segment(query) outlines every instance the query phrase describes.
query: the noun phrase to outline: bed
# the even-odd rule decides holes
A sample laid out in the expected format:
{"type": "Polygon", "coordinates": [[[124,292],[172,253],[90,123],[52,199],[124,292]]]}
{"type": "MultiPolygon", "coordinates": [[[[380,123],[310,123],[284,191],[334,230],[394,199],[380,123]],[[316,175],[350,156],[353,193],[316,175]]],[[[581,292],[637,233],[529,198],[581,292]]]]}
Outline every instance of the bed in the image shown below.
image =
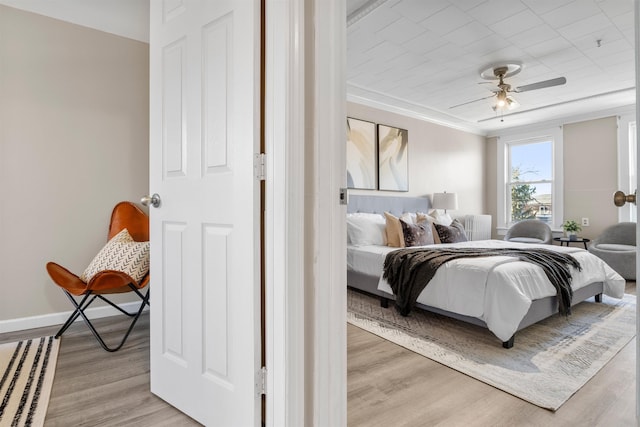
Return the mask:
{"type": "MultiPolygon", "coordinates": [[[[417,298],[416,308],[433,312],[487,328],[502,342],[503,347],[510,348],[514,345],[516,332],[550,316],[558,313],[558,302],[555,290],[539,266],[513,258],[499,257],[492,259],[480,257],[473,259],[460,259],[448,262],[438,269],[434,276],[417,298]]],[[[616,299],[624,296],[625,280],[605,263],[585,250],[580,248],[545,245],[515,244],[498,240],[484,240],[435,245],[442,247],[500,248],[504,247],[527,248],[539,247],[569,254],[581,263],[582,271],[572,269],[572,306],[592,297],[599,302],[603,293],[616,299]]],[[[389,285],[381,275],[386,254],[397,249],[386,246],[378,238],[347,243],[347,283],[349,287],[380,297],[382,306],[387,306],[395,297],[389,285]]],[[[386,211],[398,216],[406,212],[428,212],[430,207],[428,198],[368,196],[351,195],[349,199],[348,210],[349,216],[381,214],[386,211]]],[[[375,227],[382,227],[378,221],[375,227]]]]}

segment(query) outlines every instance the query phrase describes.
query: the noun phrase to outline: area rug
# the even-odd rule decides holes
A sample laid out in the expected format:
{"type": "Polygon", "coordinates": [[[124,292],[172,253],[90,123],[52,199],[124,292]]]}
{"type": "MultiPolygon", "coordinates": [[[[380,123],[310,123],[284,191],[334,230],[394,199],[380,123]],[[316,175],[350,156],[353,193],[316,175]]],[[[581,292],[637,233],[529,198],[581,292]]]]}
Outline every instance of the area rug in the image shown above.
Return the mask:
{"type": "Polygon", "coordinates": [[[380,307],[378,299],[349,289],[347,322],[538,406],[555,411],[575,393],[627,344],[636,334],[635,317],[636,297],[628,294],[621,300],[603,296],[603,303],[585,301],[573,307],[571,317],[556,315],[516,333],[514,348],[504,349],[499,339],[486,329],[432,313],[416,310],[406,317],[401,316],[392,305],[387,309],[380,307]]]}
{"type": "Polygon", "coordinates": [[[46,414],[53,381],[60,342],[52,337],[43,337],[34,339],[4,344],[0,344],[0,426],[43,426],[46,414]]]}

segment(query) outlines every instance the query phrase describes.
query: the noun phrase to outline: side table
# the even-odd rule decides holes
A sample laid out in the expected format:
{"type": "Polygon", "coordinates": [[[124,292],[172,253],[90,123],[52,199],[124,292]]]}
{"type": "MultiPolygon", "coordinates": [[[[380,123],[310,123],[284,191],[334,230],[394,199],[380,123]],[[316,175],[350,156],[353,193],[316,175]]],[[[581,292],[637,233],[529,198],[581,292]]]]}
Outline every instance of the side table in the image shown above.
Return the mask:
{"type": "Polygon", "coordinates": [[[570,238],[566,237],[557,237],[552,240],[560,242],[560,246],[566,246],[568,247],[570,243],[581,243],[584,245],[584,249],[587,249],[587,243],[590,242],[590,239],[584,238],[578,238],[571,240],[570,238]]]}

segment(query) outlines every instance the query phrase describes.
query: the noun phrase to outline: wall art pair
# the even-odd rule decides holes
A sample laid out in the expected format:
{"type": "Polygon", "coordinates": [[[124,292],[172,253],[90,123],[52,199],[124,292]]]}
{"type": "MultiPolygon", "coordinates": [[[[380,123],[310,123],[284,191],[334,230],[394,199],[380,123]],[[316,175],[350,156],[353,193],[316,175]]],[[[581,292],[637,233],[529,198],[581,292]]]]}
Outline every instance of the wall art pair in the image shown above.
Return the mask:
{"type": "Polygon", "coordinates": [[[408,134],[407,130],[352,118],[347,118],[347,141],[346,148],[347,170],[347,188],[396,191],[408,191],[408,134]]]}

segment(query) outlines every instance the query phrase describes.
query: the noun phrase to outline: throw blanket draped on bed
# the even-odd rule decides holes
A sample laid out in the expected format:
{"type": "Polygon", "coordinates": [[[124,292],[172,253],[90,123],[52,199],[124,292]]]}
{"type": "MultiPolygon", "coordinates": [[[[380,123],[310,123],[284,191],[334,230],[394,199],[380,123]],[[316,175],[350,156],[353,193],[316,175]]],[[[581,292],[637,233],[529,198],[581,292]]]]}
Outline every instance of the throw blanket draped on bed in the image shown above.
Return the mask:
{"type": "Polygon", "coordinates": [[[401,314],[407,316],[414,306],[418,296],[423,290],[441,265],[448,261],[468,257],[509,256],[538,265],[542,268],[557,292],[558,298],[559,312],[566,315],[570,315],[572,292],[570,284],[572,279],[569,266],[581,270],[579,262],[572,255],[539,248],[523,249],[507,248],[410,248],[397,250],[387,254],[384,265],[383,276],[388,282],[396,297],[396,304],[401,314]]]}

